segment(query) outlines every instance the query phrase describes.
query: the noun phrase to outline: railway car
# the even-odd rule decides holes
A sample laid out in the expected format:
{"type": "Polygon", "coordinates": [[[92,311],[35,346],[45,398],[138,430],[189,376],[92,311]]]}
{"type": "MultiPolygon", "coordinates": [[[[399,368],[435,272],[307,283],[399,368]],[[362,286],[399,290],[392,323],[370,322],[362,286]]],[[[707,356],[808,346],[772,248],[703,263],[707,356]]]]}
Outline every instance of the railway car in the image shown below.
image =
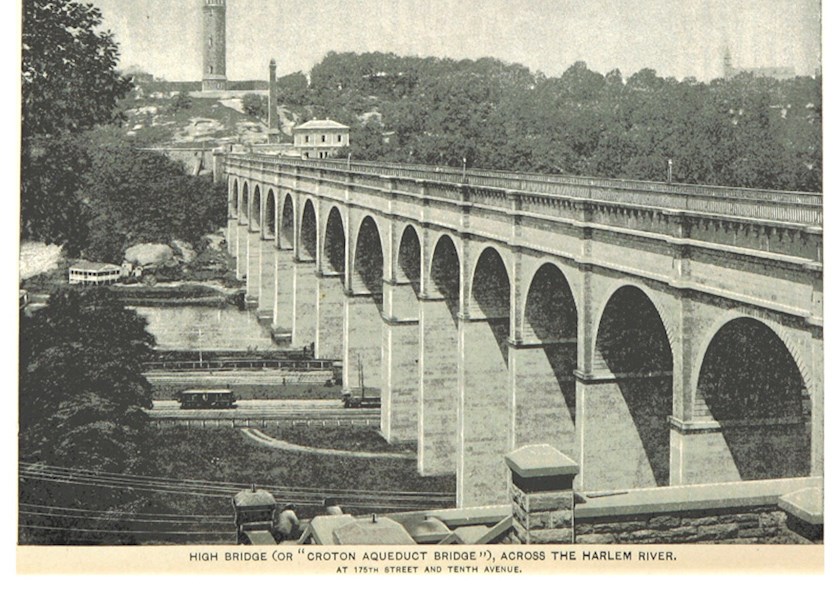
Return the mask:
{"type": "Polygon", "coordinates": [[[175,397],[180,404],[181,409],[230,409],[236,407],[236,400],[231,390],[227,389],[192,389],[180,391],[175,397]]]}

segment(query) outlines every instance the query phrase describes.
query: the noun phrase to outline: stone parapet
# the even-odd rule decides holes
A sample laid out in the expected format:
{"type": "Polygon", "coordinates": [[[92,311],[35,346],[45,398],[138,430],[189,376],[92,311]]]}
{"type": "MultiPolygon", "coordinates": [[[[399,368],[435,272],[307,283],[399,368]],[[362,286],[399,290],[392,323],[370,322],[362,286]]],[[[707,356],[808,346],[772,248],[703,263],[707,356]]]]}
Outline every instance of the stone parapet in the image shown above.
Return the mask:
{"type": "Polygon", "coordinates": [[[574,503],[573,481],[578,469],[576,462],[549,445],[542,444],[522,447],[506,455],[505,460],[512,474],[510,491],[513,519],[512,542],[524,544],[570,544],[575,542],[574,503]]]}

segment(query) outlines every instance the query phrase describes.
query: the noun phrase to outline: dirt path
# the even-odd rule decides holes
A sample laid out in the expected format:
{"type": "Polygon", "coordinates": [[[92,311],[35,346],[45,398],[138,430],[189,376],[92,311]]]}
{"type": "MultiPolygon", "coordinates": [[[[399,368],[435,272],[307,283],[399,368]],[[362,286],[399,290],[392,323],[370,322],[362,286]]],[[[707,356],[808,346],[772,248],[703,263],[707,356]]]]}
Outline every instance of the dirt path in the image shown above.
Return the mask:
{"type": "Polygon", "coordinates": [[[276,439],[267,435],[258,429],[252,428],[241,428],[242,432],[247,436],[253,440],[268,447],[297,452],[302,452],[321,455],[354,457],[352,458],[393,459],[414,460],[415,457],[413,453],[384,453],[340,450],[336,449],[325,449],[299,445],[276,439]]]}

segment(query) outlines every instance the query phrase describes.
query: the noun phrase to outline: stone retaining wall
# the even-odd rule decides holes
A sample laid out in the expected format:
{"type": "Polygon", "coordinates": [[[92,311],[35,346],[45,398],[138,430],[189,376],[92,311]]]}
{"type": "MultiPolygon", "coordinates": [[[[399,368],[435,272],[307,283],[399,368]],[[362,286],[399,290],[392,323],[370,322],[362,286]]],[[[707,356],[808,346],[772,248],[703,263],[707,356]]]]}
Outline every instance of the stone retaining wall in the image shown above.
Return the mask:
{"type": "Polygon", "coordinates": [[[776,506],[678,512],[663,514],[635,515],[587,518],[577,514],[575,525],[575,542],[579,544],[608,544],[621,543],[627,544],[720,543],[771,544],[801,544],[812,542],[787,528],[785,513],[776,506]]]}

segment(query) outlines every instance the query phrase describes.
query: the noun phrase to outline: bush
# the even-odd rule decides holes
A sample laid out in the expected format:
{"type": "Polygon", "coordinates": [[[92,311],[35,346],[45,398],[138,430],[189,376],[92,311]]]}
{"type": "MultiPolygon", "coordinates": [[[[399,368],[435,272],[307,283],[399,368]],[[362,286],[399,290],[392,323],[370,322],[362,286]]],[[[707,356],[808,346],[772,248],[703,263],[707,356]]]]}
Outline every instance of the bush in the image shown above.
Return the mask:
{"type": "Polygon", "coordinates": [[[176,112],[178,111],[191,109],[193,101],[190,95],[184,91],[180,91],[174,98],[171,107],[172,111],[176,112]]]}
{"type": "Polygon", "coordinates": [[[253,117],[263,120],[267,120],[267,109],[266,105],[267,99],[255,94],[246,94],[242,99],[242,105],[245,113],[253,117]]]}

